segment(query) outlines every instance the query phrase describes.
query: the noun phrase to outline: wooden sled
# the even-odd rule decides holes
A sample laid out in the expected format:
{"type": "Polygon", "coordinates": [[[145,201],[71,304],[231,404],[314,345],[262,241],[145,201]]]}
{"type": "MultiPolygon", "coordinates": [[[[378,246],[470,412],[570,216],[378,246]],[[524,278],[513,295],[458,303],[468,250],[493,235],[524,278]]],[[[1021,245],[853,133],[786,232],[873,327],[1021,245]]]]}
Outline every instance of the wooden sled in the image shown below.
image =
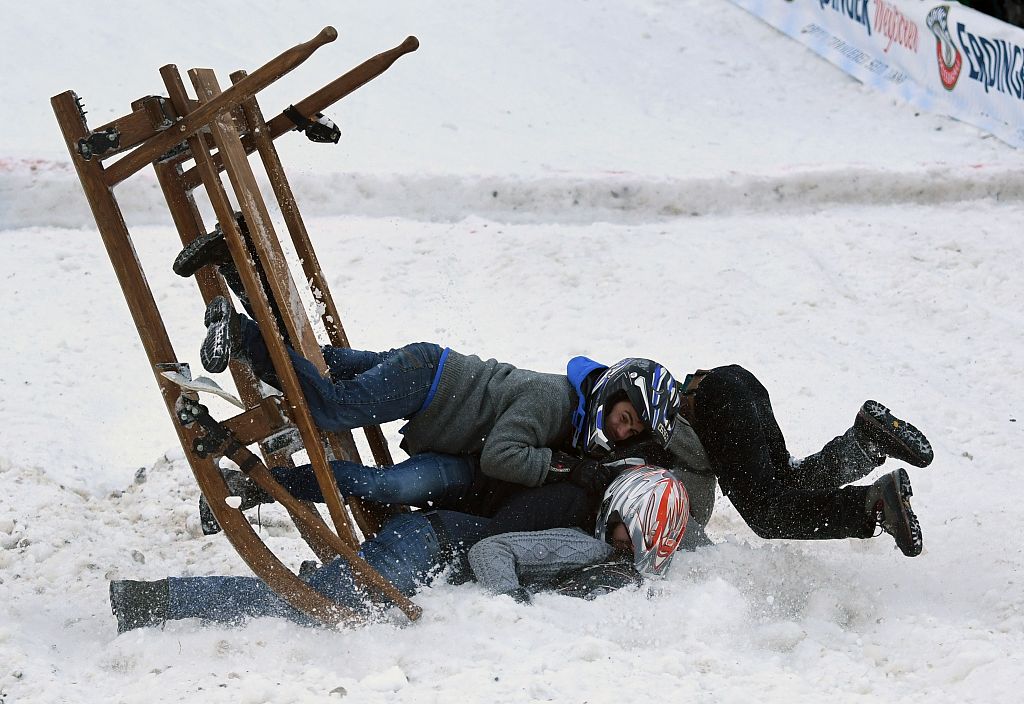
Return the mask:
{"type": "MultiPolygon", "coordinates": [[[[341,497],[328,463],[333,458],[361,462],[351,433],[322,433],[314,424],[286,350],[285,340],[326,374],[327,368],[287,264],[247,155],[258,153],[314,298],[319,304],[331,346],[349,345],[273,141],[306,120],[387,70],[399,57],[419,48],[415,37],[368,60],[266,121],[255,95],[309,58],[314,51],[338,37],[334,27],[327,27],[315,37],[284,52],[250,74],[239,71],[231,75],[233,85],[222,90],[212,69],[191,69],[188,74],[197,97],[190,97],[175,65],[160,68],[168,96],[146,96],[132,103],[132,112],[91,131],[80,99],[70,90],[53,97],[51,103],[168,410],[198,484],[230,542],[253,571],[291,605],[327,624],[360,623],[361,616],[321,595],[292,573],[259,537],[243,514],[227,503],[228,489],[217,467],[220,456],[229,457],[289,512],[299,531],[321,561],[345,558],[360,585],[392,602],[413,621],[422,611],[355,554],[359,544],[353,521],[366,538],[376,533],[387,514],[380,508],[341,497]],[[207,382],[192,381],[187,365],[178,360],[114,194],[115,187],[152,163],[183,245],[210,230],[203,222],[192,191],[203,188],[219,221],[285,394],[264,398],[250,369],[233,362],[229,366],[245,411],[224,421],[213,419],[198,395],[207,382]],[[274,479],[267,466],[292,466],[291,450],[277,450],[266,441],[296,427],[323,493],[332,526],[311,505],[296,500],[274,479]],[[239,211],[248,227],[249,244],[235,221],[239,211]],[[279,327],[271,303],[275,302],[285,329],[279,327]],[[220,172],[227,173],[230,190],[222,183],[220,172]],[[262,269],[270,291],[260,282],[262,269]],[[247,448],[257,445],[262,458],[247,448]]],[[[229,291],[212,266],[195,273],[204,302],[229,291]]],[[[377,465],[389,466],[393,463],[379,427],[363,429],[377,465]]]]}

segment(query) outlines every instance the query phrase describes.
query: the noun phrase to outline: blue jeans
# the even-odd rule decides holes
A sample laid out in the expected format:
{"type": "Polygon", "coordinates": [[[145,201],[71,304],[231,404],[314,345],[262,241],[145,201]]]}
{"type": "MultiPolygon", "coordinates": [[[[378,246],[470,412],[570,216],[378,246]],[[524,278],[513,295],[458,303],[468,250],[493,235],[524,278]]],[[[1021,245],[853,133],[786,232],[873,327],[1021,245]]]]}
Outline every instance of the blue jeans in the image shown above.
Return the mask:
{"type": "MultiPolygon", "coordinates": [[[[332,461],[331,466],[342,496],[353,496],[378,503],[405,505],[423,508],[447,506],[467,496],[473,486],[477,463],[476,457],[429,453],[421,453],[386,469],[366,466],[347,461],[332,461]]],[[[295,498],[306,501],[323,502],[323,495],[310,464],[293,468],[278,467],[271,470],[274,476],[295,498]]]]}
{"type": "MultiPolygon", "coordinates": [[[[404,513],[389,520],[380,533],[361,547],[360,554],[370,565],[406,595],[412,595],[419,585],[428,585],[440,570],[468,551],[470,547],[485,536],[488,523],[487,519],[449,511],[404,513]]],[[[199,618],[210,621],[236,622],[246,617],[281,617],[307,625],[316,625],[316,621],[289,605],[261,580],[255,577],[212,576],[204,577],[169,578],[168,620],[199,618]]],[[[308,581],[313,588],[338,603],[361,613],[370,613],[381,606],[380,597],[375,600],[357,586],[347,562],[339,557],[316,571],[308,581]]]]}
{"type": "MultiPolygon", "coordinates": [[[[348,430],[411,417],[426,406],[443,356],[443,349],[437,344],[420,342],[384,352],[372,352],[327,346],[322,349],[331,375],[326,380],[312,363],[290,348],[288,352],[315,423],[326,431],[348,430]]],[[[280,389],[281,385],[273,368],[266,345],[256,324],[246,316],[240,316],[243,356],[250,362],[254,372],[261,380],[280,389]]]]}

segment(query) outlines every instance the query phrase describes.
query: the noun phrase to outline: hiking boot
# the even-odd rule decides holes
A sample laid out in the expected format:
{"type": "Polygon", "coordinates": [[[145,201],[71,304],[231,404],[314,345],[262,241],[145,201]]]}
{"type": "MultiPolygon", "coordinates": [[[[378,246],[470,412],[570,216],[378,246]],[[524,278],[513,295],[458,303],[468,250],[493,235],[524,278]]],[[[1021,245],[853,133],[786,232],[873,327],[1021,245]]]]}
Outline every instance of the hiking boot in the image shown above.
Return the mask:
{"type": "MultiPolygon", "coordinates": [[[[228,487],[229,496],[238,496],[241,501],[238,510],[244,511],[266,503],[273,503],[274,499],[250,478],[240,471],[222,469],[221,473],[228,487]]],[[[200,494],[199,507],[201,526],[204,535],[212,535],[221,532],[222,528],[216,519],[205,495],[200,494]]]]}
{"type": "Polygon", "coordinates": [[[204,322],[207,327],[207,333],[200,350],[200,358],[203,366],[209,373],[218,373],[225,370],[230,359],[237,356],[241,350],[241,326],[239,318],[230,301],[222,296],[217,296],[209,303],[204,316],[204,322]]]}
{"type": "Polygon", "coordinates": [[[882,477],[869,487],[866,502],[870,520],[884,531],[894,537],[897,545],[905,556],[912,557],[919,555],[923,548],[923,540],[920,525],[910,506],[910,499],[912,492],[909,477],[905,469],[901,468],[882,477]]]}
{"type": "Polygon", "coordinates": [[[933,451],[929,442],[922,432],[912,425],[895,417],[888,408],[876,401],[869,400],[864,403],[855,419],[854,426],[858,441],[867,453],[876,457],[879,464],[888,456],[918,467],[926,467],[933,461],[933,451]]]}
{"type": "Polygon", "coordinates": [[[297,576],[304,581],[308,583],[313,576],[321,567],[320,563],[315,560],[304,560],[300,563],[300,567],[297,576]]]}
{"type": "MultiPolygon", "coordinates": [[[[232,262],[231,257],[222,227],[218,222],[213,231],[199,236],[183,248],[172,263],[172,270],[181,277],[189,277],[195,274],[202,267],[208,265],[219,265],[232,262]]],[[[241,218],[239,213],[235,218],[241,218]]]]}
{"type": "Polygon", "coordinates": [[[118,620],[118,633],[142,627],[161,625],[166,621],[169,601],[169,588],[167,579],[152,581],[112,580],[109,587],[109,596],[112,612],[118,620]]]}

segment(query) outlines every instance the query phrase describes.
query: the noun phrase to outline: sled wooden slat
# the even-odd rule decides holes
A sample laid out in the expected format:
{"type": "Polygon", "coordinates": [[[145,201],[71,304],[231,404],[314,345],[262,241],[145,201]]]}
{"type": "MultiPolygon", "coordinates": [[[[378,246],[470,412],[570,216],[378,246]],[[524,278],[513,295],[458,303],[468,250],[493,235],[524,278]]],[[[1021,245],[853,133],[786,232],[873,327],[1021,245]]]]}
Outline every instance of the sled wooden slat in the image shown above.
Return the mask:
{"type": "MultiPolygon", "coordinates": [[[[283,167],[257,101],[253,98],[242,103],[244,117],[277,199],[294,247],[315,300],[321,305],[323,312],[321,317],[331,344],[336,347],[350,347],[349,339],[344,330],[340,315],[317,257],[283,167]]],[[[376,534],[389,513],[370,504],[350,499],[348,503],[365,535],[376,534]]],[[[383,467],[391,466],[393,462],[380,427],[375,425],[362,428],[377,465],[383,467]]],[[[358,456],[349,431],[331,434],[333,439],[338,441],[346,455],[358,456]]],[[[232,81],[239,82],[245,78],[245,71],[239,71],[231,74],[232,81]]]]}
{"type": "MultiPolygon", "coordinates": [[[[295,286],[250,165],[242,147],[233,121],[227,114],[216,117],[211,124],[211,130],[219,152],[225,159],[227,173],[249,229],[249,234],[271,287],[271,292],[277,302],[293,346],[323,374],[327,374],[327,366],[295,286]]],[[[354,548],[359,543],[350,523],[328,458],[321,443],[319,433],[306,404],[292,401],[291,414],[303,437],[309,459],[321,488],[328,509],[339,535],[354,548]]],[[[287,399],[302,399],[303,394],[280,333],[267,335],[267,330],[276,331],[276,322],[264,295],[254,268],[242,266],[238,269],[248,291],[261,292],[250,300],[287,399]]],[[[221,93],[213,71],[207,69],[193,69],[190,74],[200,100],[214,100],[221,93]]],[[[228,213],[226,230],[237,230],[232,211],[228,213]]],[[[244,252],[245,248],[241,234],[236,232],[237,240],[244,252]]],[[[203,164],[210,167],[211,178],[218,178],[211,165],[203,164]]],[[[221,222],[226,221],[214,204],[221,222]]]]}
{"type": "MultiPolygon", "coordinates": [[[[227,243],[237,267],[270,354],[287,396],[292,399],[302,399],[302,394],[276,322],[243,238],[235,221],[233,208],[218,174],[212,167],[210,156],[196,135],[190,138],[194,157],[204,176],[204,186],[224,231],[227,243]]],[[[265,229],[270,222],[247,160],[242,164],[229,162],[228,173],[255,243],[260,238],[271,239],[265,229]],[[236,173],[236,167],[246,169],[249,178],[236,173]],[[244,186],[253,189],[245,193],[238,192],[244,186]]],[[[327,468],[327,459],[320,444],[319,435],[307,410],[304,415],[297,409],[305,405],[292,400],[293,416],[318,477],[327,468]]],[[[334,497],[325,492],[324,497],[339,535],[353,546],[358,544],[334,483],[334,497]]],[[[296,327],[296,312],[304,317],[304,311],[295,311],[293,305],[280,305],[286,324],[291,323],[292,327],[288,332],[304,354],[303,341],[312,340],[316,355],[320,354],[311,331],[296,327]]],[[[210,125],[219,149],[232,149],[231,136],[237,141],[230,115],[226,113],[214,118],[210,125]]],[[[263,262],[272,286],[277,282],[279,290],[273,293],[279,301],[297,300],[297,291],[275,278],[282,273],[287,283],[291,283],[287,270],[263,262]]],[[[160,70],[173,99],[177,100],[184,87],[174,66],[165,66],[160,70]]],[[[283,265],[283,255],[275,259],[283,265]]],[[[333,473],[328,472],[333,483],[333,473]]]]}
{"type": "Polygon", "coordinates": [[[174,125],[178,116],[167,99],[157,96],[146,96],[133,103],[133,112],[127,115],[107,123],[93,131],[94,134],[115,130],[118,135],[118,146],[94,157],[103,161],[131,149],[150,138],[174,125]]]}
{"type": "MultiPolygon", "coordinates": [[[[232,361],[230,367],[238,387],[242,392],[247,406],[267,403],[259,396],[258,383],[249,366],[232,361]]],[[[300,535],[320,561],[325,563],[338,556],[337,551],[330,547],[330,543],[316,532],[307,527],[308,523],[296,522],[296,516],[289,511],[300,535]]],[[[185,219],[197,228],[186,236],[186,230],[180,230],[183,242],[190,242],[197,236],[205,231],[190,190],[180,190],[167,194],[167,185],[162,181],[169,204],[183,201],[189,205],[189,211],[185,219]]],[[[168,65],[161,68],[160,72],[173,102],[182,110],[199,103],[189,98],[175,66],[168,65]]],[[[196,275],[204,295],[204,301],[209,302],[215,294],[228,295],[225,287],[211,267],[203,267],[196,275]],[[216,282],[216,293],[208,293],[200,279],[205,276],[216,282]]],[[[269,453],[264,448],[264,456],[276,466],[295,467],[291,457],[285,453],[269,453]]],[[[166,163],[155,164],[158,174],[172,172],[178,176],[172,185],[182,187],[179,166],[166,163]]],[[[307,501],[306,505],[318,519],[324,531],[330,531],[317,512],[314,504],[307,501]]],[[[200,159],[209,158],[205,149],[200,149],[197,139],[193,138],[193,146],[200,155],[200,159]]],[[[353,535],[350,542],[356,542],[353,535]]],[[[172,205],[172,212],[177,209],[172,205]]],[[[346,534],[351,535],[351,529],[346,534]]]]}
{"type": "MultiPolygon", "coordinates": [[[[104,177],[103,168],[98,160],[85,160],[77,150],[78,140],[85,138],[89,132],[72,90],[52,97],[51,103],[99,230],[154,373],[155,378],[183,448],[190,448],[197,435],[196,429],[179,425],[175,407],[181,390],[157,371],[160,365],[178,364],[153,295],[137,257],[120,209],[104,177]]],[[[213,459],[205,459],[186,451],[196,482],[209,500],[214,513],[234,547],[256,574],[293,607],[328,624],[357,623],[361,620],[352,611],[341,606],[311,588],[285,567],[256,534],[242,513],[226,505],[227,488],[213,459]]]]}
{"type": "MultiPolygon", "coordinates": [[[[416,37],[410,36],[397,46],[368,59],[325,86],[293,105],[301,114],[308,117],[322,111],[385,72],[402,56],[418,49],[420,43],[416,37]]],[[[269,138],[273,140],[295,128],[291,119],[283,111],[268,122],[269,138]]],[[[197,169],[193,167],[183,173],[185,183],[193,187],[200,182],[197,169]]],[[[242,137],[247,155],[256,150],[257,146],[251,134],[242,137]]],[[[223,164],[219,155],[215,155],[214,160],[218,169],[223,169],[223,164]]]]}
{"type": "Polygon", "coordinates": [[[252,73],[247,80],[220,94],[217,99],[205,103],[198,109],[181,118],[176,126],[156,135],[119,160],[108,167],[105,177],[107,185],[112,187],[135,173],[208,124],[215,116],[233,107],[265,88],[309,58],[315,50],[337,38],[337,31],[328,25],[313,39],[287,50],[252,73]]]}
{"type": "Polygon", "coordinates": [[[417,620],[422,613],[421,609],[389,582],[382,577],[345,542],[325,528],[322,519],[302,502],[296,499],[276,481],[264,464],[254,457],[257,465],[247,474],[276,500],[285,506],[287,510],[308,528],[327,541],[348,563],[358,580],[371,585],[393,602],[411,620],[417,620]]]}
{"type": "MultiPolygon", "coordinates": [[[[228,489],[217,463],[221,451],[240,461],[252,479],[282,505],[316,555],[325,562],[338,556],[346,561],[359,584],[383,595],[414,621],[422,611],[356,554],[358,542],[347,512],[351,509],[365,536],[377,531],[380,522],[355,501],[344,506],[329,464],[329,455],[360,461],[351,433],[321,433],[314,423],[285,346],[285,338],[322,373],[328,372],[246,155],[259,150],[308,281],[324,308],[331,344],[345,347],[349,343],[272,140],[292,128],[291,121],[265,123],[255,94],[291,70],[338,34],[329,26],[310,41],[292,47],[248,75],[239,71],[232,86],[222,91],[212,70],[195,68],[190,73],[198,98],[190,98],[174,65],[160,69],[170,97],[146,96],[132,102],[132,112],[90,132],[76,95],[70,90],[50,100],[65,140],[181,444],[197,482],[227,538],[252,571],[293,607],[327,624],[362,622],[363,617],[325,597],[291,572],[254,531],[245,514],[227,504],[228,489]],[[166,369],[189,375],[177,360],[155,300],[133,246],[112,189],[151,162],[183,245],[208,232],[192,191],[203,186],[221,228],[286,396],[263,398],[261,385],[248,366],[232,362],[230,368],[245,411],[220,423],[203,412],[189,423],[190,413],[177,417],[185,402],[196,412],[192,394],[161,375],[166,369]],[[274,479],[267,466],[291,466],[295,446],[272,450],[266,440],[294,423],[324,494],[333,530],[313,504],[295,499],[274,479]],[[234,218],[235,210],[241,210],[249,236],[248,244],[234,218]],[[118,145],[107,150],[106,132],[117,133],[118,145]],[[253,443],[260,445],[265,463],[245,447],[253,443]],[[230,194],[218,173],[227,172],[230,194]],[[272,299],[285,329],[279,330],[272,299]],[[79,148],[80,139],[91,149],[79,148]]],[[[397,47],[377,55],[297,104],[299,111],[311,115],[377,76],[419,43],[411,37],[397,47]]],[[[195,274],[204,301],[230,293],[214,267],[206,267],[195,274]]],[[[367,429],[367,439],[379,466],[392,463],[379,427],[367,429]]]]}

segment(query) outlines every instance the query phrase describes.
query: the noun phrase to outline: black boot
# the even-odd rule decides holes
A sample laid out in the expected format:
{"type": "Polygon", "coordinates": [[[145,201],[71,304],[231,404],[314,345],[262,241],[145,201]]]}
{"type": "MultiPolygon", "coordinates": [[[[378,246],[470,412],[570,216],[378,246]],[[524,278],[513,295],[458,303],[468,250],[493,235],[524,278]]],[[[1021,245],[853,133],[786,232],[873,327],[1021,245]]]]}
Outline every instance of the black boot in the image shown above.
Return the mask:
{"type": "Polygon", "coordinates": [[[223,372],[232,358],[238,357],[241,350],[241,328],[239,318],[230,301],[222,296],[217,296],[209,303],[204,316],[204,322],[207,326],[207,333],[200,350],[200,357],[204,368],[211,373],[223,372]]]}
{"type": "MultiPolygon", "coordinates": [[[[238,497],[242,501],[237,509],[243,511],[253,508],[258,505],[275,502],[273,498],[256,483],[240,471],[234,470],[220,470],[228,487],[229,495],[238,497]]],[[[204,535],[218,534],[222,529],[215,517],[205,496],[201,495],[199,501],[199,509],[201,525],[204,535]]]]}
{"type": "Polygon", "coordinates": [[[933,461],[933,451],[929,442],[922,432],[912,425],[895,417],[888,408],[876,401],[869,400],[865,402],[855,418],[854,427],[858,440],[868,454],[876,454],[881,461],[886,457],[891,457],[917,467],[926,467],[933,461]]]}
{"type": "MultiPolygon", "coordinates": [[[[177,256],[172,266],[173,271],[180,276],[187,277],[194,275],[202,266],[227,264],[232,262],[230,253],[222,226],[217,222],[214,231],[201,235],[185,246],[177,256]]],[[[248,236],[248,231],[241,213],[236,211],[235,216],[236,222],[243,235],[248,236]]]]}
{"type": "Polygon", "coordinates": [[[166,621],[169,601],[168,579],[153,581],[111,580],[109,590],[111,609],[118,622],[118,633],[142,627],[161,625],[166,621]]]}
{"type": "Polygon", "coordinates": [[[919,555],[923,548],[923,539],[919,522],[911,508],[910,499],[913,493],[906,469],[900,468],[881,478],[868,488],[866,507],[869,514],[869,521],[894,537],[899,548],[905,556],[912,557],[919,555]]]}

